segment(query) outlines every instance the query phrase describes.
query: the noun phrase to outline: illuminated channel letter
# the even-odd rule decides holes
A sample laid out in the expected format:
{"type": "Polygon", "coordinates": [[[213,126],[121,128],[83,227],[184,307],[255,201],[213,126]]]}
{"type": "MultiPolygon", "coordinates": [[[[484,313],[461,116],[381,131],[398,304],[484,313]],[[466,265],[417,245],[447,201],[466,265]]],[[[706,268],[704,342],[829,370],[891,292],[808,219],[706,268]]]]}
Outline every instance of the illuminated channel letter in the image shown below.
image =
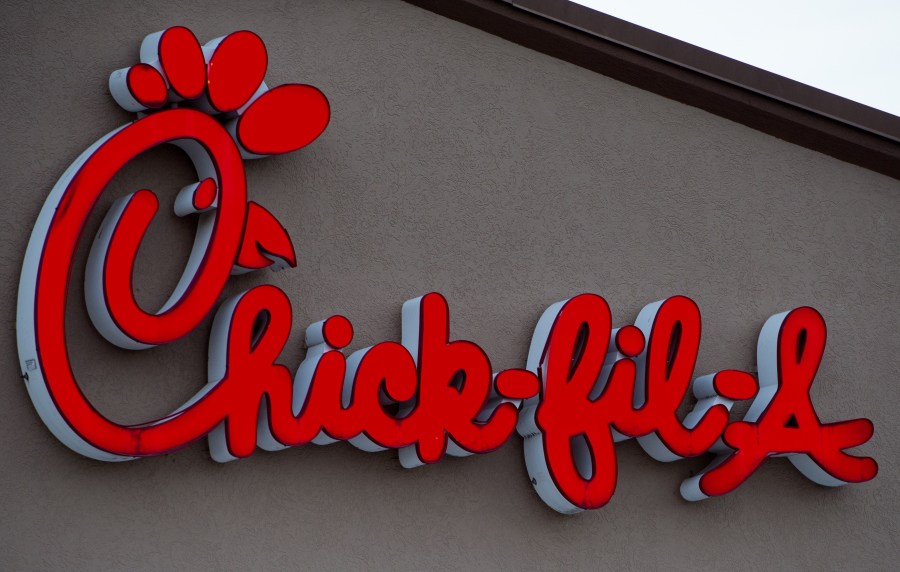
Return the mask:
{"type": "Polygon", "coordinates": [[[290,235],[274,215],[248,197],[243,160],[294,151],[314,141],[329,123],[330,107],[323,93],[309,85],[289,84],[269,89],[264,80],[269,56],[260,37],[243,30],[200,45],[190,29],[175,27],[147,36],[140,47],[140,63],[113,73],[108,83],[115,101],[139,118],[103,136],[76,159],[52,189],[36,221],[25,256],[18,294],[17,333],[22,376],[38,414],[53,434],[76,453],[108,462],[169,453],[205,437],[213,460],[226,463],[265,450],[347,441],[367,453],[396,449],[402,466],[412,468],[497,449],[516,431],[523,437],[526,469],[539,497],[553,509],[566,514],[603,507],[615,493],[618,474],[615,443],[634,438],[652,458],[664,462],[713,453],[712,464],[681,484],[682,497],[693,502],[736,490],[768,457],[785,456],[809,479],[826,487],[868,481],[878,474],[876,461],[845,452],[870,440],[874,428],[867,418],[822,424],[808,395],[825,350],[826,328],[822,315],[805,306],[770,317],[760,333],[757,352],[759,375],[731,369],[693,378],[701,341],[701,314],[695,302],[678,295],[645,306],[633,324],[613,329],[609,305],[599,294],[582,294],[549,306],[535,327],[525,367],[494,372],[487,354],[474,342],[450,339],[450,305],[434,291],[403,303],[401,341],[385,341],[344,355],[355,334],[350,320],[337,314],[307,327],[307,354],[294,375],[279,360],[292,328],[291,302],[280,288],[264,284],[219,303],[229,276],[266,268],[280,270],[298,265],[290,235]],[[141,189],[112,203],[91,246],[85,276],[85,301],[92,324],[107,341],[127,350],[142,350],[178,341],[214,313],[205,386],[169,416],[136,425],[118,425],[96,410],[80,389],[71,365],[64,324],[68,291],[77,247],[93,211],[110,180],[133,158],[163,143],[179,147],[192,161],[198,178],[172,197],[176,216],[197,218],[197,232],[185,270],[166,303],[156,311],[141,309],[135,297],[134,270],[137,253],[161,202],[153,190],[141,189]],[[742,421],[730,422],[729,412],[737,400],[754,400],[742,421]],[[683,420],[677,414],[690,388],[697,402],[683,420]]]}

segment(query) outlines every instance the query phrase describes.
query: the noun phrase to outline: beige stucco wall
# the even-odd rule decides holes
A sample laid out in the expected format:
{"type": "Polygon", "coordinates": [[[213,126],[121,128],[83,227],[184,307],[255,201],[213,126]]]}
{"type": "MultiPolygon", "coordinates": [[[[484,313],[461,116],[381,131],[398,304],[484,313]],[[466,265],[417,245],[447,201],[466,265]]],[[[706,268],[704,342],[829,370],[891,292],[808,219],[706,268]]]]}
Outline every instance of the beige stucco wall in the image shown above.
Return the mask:
{"type": "MultiPolygon", "coordinates": [[[[0,570],[213,569],[759,569],[891,569],[900,553],[898,302],[900,298],[900,183],[529,50],[397,1],[205,2],[165,0],[151,3],[24,2],[2,8],[0,113],[3,186],[0,214],[0,312],[5,324],[0,341],[0,570]],[[245,27],[262,35],[270,50],[269,85],[298,81],[318,85],[331,100],[333,119],[324,136],[303,152],[249,164],[250,195],[282,220],[298,246],[299,268],[278,274],[264,273],[232,280],[231,293],[268,281],[287,291],[295,307],[295,332],[283,362],[294,368],[302,357],[301,336],[306,324],[339,312],[351,317],[358,333],[351,349],[399,336],[400,305],[407,299],[437,289],[451,302],[452,334],[481,343],[498,369],[523,365],[532,329],[544,307],[585,290],[607,297],[617,324],[630,323],[643,305],[676,293],[694,297],[703,312],[704,332],[697,374],[728,368],[753,369],[757,334],[767,316],[796,306],[813,304],[828,320],[830,341],[812,396],[823,421],[869,416],[877,433],[860,451],[878,459],[882,472],[873,482],[831,490],[808,483],[785,459],[771,460],[733,495],[694,504],[679,499],[678,484],[707,460],[657,464],[631,442],[619,445],[620,482],[612,503],[600,511],[561,517],[541,503],[527,479],[518,436],[497,452],[406,472],[391,453],[367,455],[347,445],[311,446],[222,465],[211,462],[204,442],[169,456],[111,465],[78,456],[59,443],[41,423],[19,378],[15,337],[16,293],[20,266],[32,225],[51,186],[84,148],[128,119],[106,92],[108,73],[134,63],[142,36],[176,23],[190,26],[202,41],[245,27]]],[[[208,325],[172,346],[137,353],[115,349],[92,329],[82,302],[83,247],[66,320],[77,374],[96,407],[118,422],[137,422],[165,414],[204,384],[208,325]]],[[[167,215],[154,222],[137,268],[138,298],[149,307],[165,300],[187,256],[193,223],[167,215]]],[[[193,177],[190,165],[175,149],[161,149],[137,161],[116,178],[91,224],[91,236],[112,199],[146,186],[169,198],[193,177]]]]}

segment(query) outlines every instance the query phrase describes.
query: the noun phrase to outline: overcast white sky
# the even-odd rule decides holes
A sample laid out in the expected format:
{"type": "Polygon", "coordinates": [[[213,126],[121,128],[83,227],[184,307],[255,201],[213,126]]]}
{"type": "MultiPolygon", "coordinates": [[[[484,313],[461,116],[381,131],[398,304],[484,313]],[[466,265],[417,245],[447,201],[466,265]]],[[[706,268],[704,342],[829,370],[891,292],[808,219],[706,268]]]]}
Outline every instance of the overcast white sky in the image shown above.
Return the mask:
{"type": "Polygon", "coordinates": [[[888,112],[900,116],[900,0],[646,0],[571,0],[600,11],[721,54],[888,112]]]}

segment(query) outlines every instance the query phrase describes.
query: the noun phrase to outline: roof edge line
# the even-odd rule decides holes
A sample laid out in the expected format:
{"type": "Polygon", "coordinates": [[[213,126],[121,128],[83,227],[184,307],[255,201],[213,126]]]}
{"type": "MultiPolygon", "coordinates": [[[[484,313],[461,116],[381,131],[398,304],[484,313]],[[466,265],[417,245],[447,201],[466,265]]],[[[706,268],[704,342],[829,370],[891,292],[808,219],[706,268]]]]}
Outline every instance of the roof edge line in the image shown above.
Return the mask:
{"type": "Polygon", "coordinates": [[[878,173],[900,180],[900,117],[867,106],[628,22],[565,0],[403,0],[409,4],[553,58],[743,125],[760,132],[878,173]],[[584,18],[591,27],[572,25],[571,19],[584,18]],[[734,80],[743,78],[753,85],[734,80]],[[641,45],[628,43],[629,38],[641,45]],[[578,15],[567,20],[565,15],[578,15]]]}
{"type": "MultiPolygon", "coordinates": [[[[630,42],[564,20],[515,0],[499,0],[516,8],[567,27],[602,39],[666,62],[781,102],[871,133],[899,143],[900,137],[799,102],[788,98],[782,97],[767,91],[690,64],[660,54],[630,42]]],[[[646,31],[705,51],[709,51],[721,57],[756,69],[763,73],[785,79],[808,88],[823,92],[854,105],[860,106],[884,113],[888,113],[873,107],[786,77],[718,53],[633,23],[627,23],[646,31]]],[[[599,11],[594,11],[608,18],[621,19],[599,11]]],[[[575,4],[587,10],[594,10],[579,4],[575,4]]]]}

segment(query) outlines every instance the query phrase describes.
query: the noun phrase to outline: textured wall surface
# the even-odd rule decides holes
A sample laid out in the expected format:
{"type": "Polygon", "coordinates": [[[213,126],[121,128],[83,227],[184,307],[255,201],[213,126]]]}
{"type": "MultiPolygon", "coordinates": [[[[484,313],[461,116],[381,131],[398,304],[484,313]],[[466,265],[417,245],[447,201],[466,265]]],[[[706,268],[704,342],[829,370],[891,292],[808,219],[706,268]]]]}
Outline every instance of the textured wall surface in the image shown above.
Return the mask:
{"type": "MultiPolygon", "coordinates": [[[[900,183],[534,52],[397,1],[376,1],[83,3],[57,1],[3,6],[0,42],[3,206],[0,210],[0,315],[5,323],[0,339],[0,569],[459,569],[891,569],[900,553],[900,384],[900,318],[900,183]],[[18,274],[32,226],[50,188],[78,154],[105,133],[129,120],[107,94],[107,74],[137,61],[139,43],[145,34],[176,24],[189,25],[202,41],[245,27],[262,35],[270,50],[269,85],[295,81],[318,85],[330,99],[334,118],[324,136],[302,152],[248,164],[249,194],[283,221],[298,246],[298,269],[235,278],[230,293],[269,281],[286,290],[294,305],[295,331],[282,361],[293,369],[303,357],[301,330],[312,321],[340,312],[353,319],[357,334],[351,349],[399,337],[400,305],[407,299],[437,289],[450,300],[453,335],[481,343],[497,369],[523,365],[532,329],[545,306],[583,291],[597,292],[609,300],[616,324],[630,323],[644,304],[675,294],[693,296],[703,312],[704,332],[697,372],[754,367],[756,337],[767,316],[802,304],[818,307],[829,324],[829,341],[812,397],[824,422],[866,416],[875,421],[875,437],[859,451],[876,457],[882,470],[873,482],[831,490],[811,484],[784,459],[769,460],[738,492],[696,504],[681,501],[677,486],[707,459],[658,464],[631,442],[618,446],[620,479],[614,500],[602,510],[562,517],[546,507],[530,488],[517,435],[499,451],[406,472],[392,453],[365,454],[345,444],[263,453],[224,466],[210,461],[205,441],[168,456],[112,465],[83,458],[56,441],[36,415],[19,375],[14,334],[18,274]]],[[[92,329],[82,301],[85,239],[71,285],[67,330],[80,384],[102,413],[119,422],[138,422],[166,414],[204,383],[209,323],[176,344],[139,353],[113,348],[92,329]]],[[[194,222],[160,214],[141,250],[136,273],[137,297],[148,309],[165,301],[186,259],[194,222]]],[[[86,236],[92,236],[113,198],[151,187],[166,201],[194,176],[189,163],[176,149],[149,151],[117,176],[104,196],[86,236]]]]}

